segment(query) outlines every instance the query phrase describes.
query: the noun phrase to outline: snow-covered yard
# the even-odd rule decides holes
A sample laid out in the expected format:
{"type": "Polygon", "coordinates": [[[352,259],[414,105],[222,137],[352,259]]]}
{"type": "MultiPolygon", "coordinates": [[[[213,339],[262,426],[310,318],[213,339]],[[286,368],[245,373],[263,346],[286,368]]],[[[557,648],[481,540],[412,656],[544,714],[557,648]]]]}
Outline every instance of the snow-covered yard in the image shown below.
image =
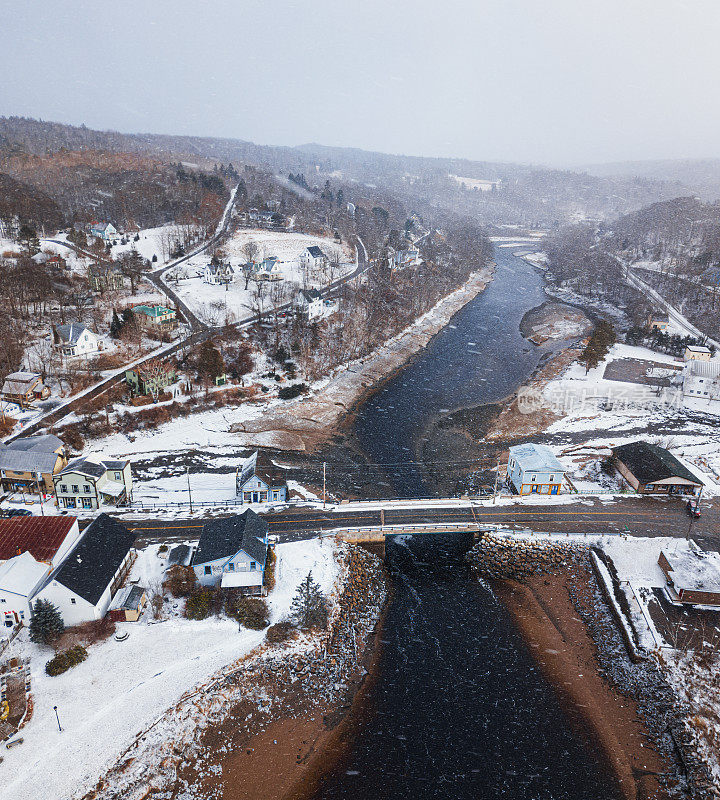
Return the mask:
{"type": "Polygon", "coordinates": [[[235,279],[228,285],[212,285],[203,280],[204,269],[209,261],[209,254],[196,255],[177,267],[172,267],[164,273],[164,278],[196,314],[209,323],[215,324],[226,319],[237,321],[249,317],[260,304],[265,312],[272,307],[271,294],[277,293],[280,304],[291,301],[300,287],[319,288],[355,269],[355,256],[347,246],[342,246],[330,239],[306,234],[260,230],[240,230],[221,248],[235,271],[235,279]],[[250,240],[258,247],[257,260],[272,256],[278,258],[277,269],[282,280],[275,283],[250,281],[247,286],[240,267],[248,261],[243,249],[250,240]],[[320,247],[328,259],[339,258],[339,268],[309,269],[300,266],[299,257],[306,248],[314,245],[320,247]]]}
{"type": "MultiPolygon", "coordinates": [[[[113,638],[88,648],[88,660],[57,677],[46,676],[44,666],[52,651],[29,643],[25,632],[14,642],[6,656],[30,656],[32,669],[33,716],[21,733],[23,744],[3,752],[5,760],[0,767],[1,796],[18,800],[64,800],[86,792],[139,734],[191,689],[208,681],[215,673],[246,655],[263,641],[264,631],[238,630],[237,623],[227,618],[192,621],[175,617],[150,625],[148,610],[138,623],[120,623],[117,629],[129,632],[129,639],[120,643],[113,638]],[[59,732],[53,706],[57,707],[63,731],[59,732]]],[[[310,570],[326,595],[332,595],[340,572],[333,540],[311,540],[277,546],[277,584],[269,599],[272,623],[286,617],[297,586],[310,570]]],[[[149,583],[158,582],[163,564],[155,545],[142,552],[132,574],[149,583]]]]}

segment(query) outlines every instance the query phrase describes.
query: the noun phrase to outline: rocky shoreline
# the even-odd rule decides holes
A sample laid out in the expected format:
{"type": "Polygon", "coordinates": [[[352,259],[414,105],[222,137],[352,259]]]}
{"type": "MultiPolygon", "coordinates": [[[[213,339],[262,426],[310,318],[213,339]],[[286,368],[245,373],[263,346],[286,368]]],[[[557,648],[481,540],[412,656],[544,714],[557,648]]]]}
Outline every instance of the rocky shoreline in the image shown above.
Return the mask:
{"type": "Polygon", "coordinates": [[[567,703],[568,712],[580,715],[592,742],[602,750],[624,797],[634,800],[649,798],[694,798],[708,800],[715,797],[707,768],[695,756],[683,724],[686,714],[653,658],[633,659],[608,609],[593,570],[589,546],[555,541],[534,541],[486,534],[467,556],[478,577],[491,580],[497,594],[512,615],[544,673],[567,703]]]}
{"type": "Polygon", "coordinates": [[[494,267],[487,266],[474,273],[464,285],[441,300],[431,309],[369,357],[337,369],[311,396],[287,403],[275,411],[271,411],[259,418],[234,425],[229,429],[238,445],[300,452],[311,451],[326,442],[336,433],[341,422],[369,395],[406,365],[411,358],[427,346],[434,336],[441,331],[462,308],[484,290],[492,279],[494,267]]]}
{"type": "Polygon", "coordinates": [[[343,562],[340,596],[333,609],[327,632],[301,635],[281,645],[266,645],[224,671],[208,684],[186,695],[177,705],[142,733],[84,800],[142,800],[147,797],[258,798],[269,800],[286,796],[312,772],[318,759],[326,758],[326,748],[367,674],[367,664],[374,652],[374,631],[382,612],[387,590],[382,560],[359,547],[342,544],[343,562]]]}

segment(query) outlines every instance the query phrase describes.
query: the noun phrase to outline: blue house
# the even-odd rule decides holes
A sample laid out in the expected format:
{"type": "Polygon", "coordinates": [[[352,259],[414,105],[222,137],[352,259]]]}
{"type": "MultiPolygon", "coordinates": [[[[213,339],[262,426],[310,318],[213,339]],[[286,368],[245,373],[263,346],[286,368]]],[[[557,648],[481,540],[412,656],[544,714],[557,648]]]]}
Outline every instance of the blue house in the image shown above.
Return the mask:
{"type": "Polygon", "coordinates": [[[240,588],[250,594],[262,594],[263,575],[268,549],[268,524],[254,512],[248,509],[243,514],[214,520],[203,527],[197,549],[193,556],[191,564],[199,582],[205,586],[220,586],[224,588],[240,588]]]}
{"type": "Polygon", "coordinates": [[[269,459],[260,457],[257,450],[246,461],[242,469],[236,472],[236,494],[246,503],[286,502],[288,493],[287,482],[279,475],[277,470],[269,459]]]}
{"type": "Polygon", "coordinates": [[[92,223],[90,229],[90,235],[103,239],[101,241],[113,243],[119,239],[119,234],[117,230],[111,223],[107,222],[108,223],[92,223]]]}
{"type": "Polygon", "coordinates": [[[535,493],[557,495],[561,490],[564,477],[564,467],[547,446],[529,443],[510,447],[507,475],[508,480],[515,492],[522,495],[535,493]]]}

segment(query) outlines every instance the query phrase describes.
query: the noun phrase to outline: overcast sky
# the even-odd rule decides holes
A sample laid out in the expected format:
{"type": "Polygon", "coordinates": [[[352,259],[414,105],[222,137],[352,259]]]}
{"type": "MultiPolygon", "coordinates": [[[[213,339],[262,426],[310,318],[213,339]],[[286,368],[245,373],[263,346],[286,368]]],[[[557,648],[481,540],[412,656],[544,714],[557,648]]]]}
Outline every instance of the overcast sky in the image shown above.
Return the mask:
{"type": "Polygon", "coordinates": [[[266,144],[322,143],[399,153],[569,165],[613,160],[720,156],[720,104],[717,100],[720,71],[720,0],[413,0],[297,0],[130,0],[82,2],[67,0],[0,0],[0,115],[21,115],[123,131],[236,137],[266,144]]]}

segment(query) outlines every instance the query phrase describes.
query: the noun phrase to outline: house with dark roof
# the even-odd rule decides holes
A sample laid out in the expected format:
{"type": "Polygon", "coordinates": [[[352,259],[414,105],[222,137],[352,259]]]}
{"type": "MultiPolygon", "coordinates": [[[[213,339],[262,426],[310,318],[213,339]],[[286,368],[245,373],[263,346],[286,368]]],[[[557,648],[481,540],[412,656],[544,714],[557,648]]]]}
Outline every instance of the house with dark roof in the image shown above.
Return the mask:
{"type": "Polygon", "coordinates": [[[122,505],[130,501],[132,493],[132,478],[130,461],[124,460],[102,459],[93,454],[73,460],[53,479],[58,504],[60,508],[94,510],[100,508],[103,504],[122,505]]]}
{"type": "Polygon", "coordinates": [[[81,323],[74,322],[53,328],[53,348],[64,356],[73,357],[97,352],[99,348],[99,340],[97,334],[81,323]]]}
{"type": "Polygon", "coordinates": [[[236,273],[230,263],[222,261],[219,263],[210,262],[205,266],[203,278],[204,282],[213,285],[227,285],[233,282],[236,273]]]}
{"type": "Polygon", "coordinates": [[[268,527],[267,522],[249,508],[243,514],[211,521],[203,527],[198,547],[193,556],[191,564],[200,583],[207,586],[221,586],[225,588],[239,588],[250,594],[262,594],[263,573],[267,557],[268,543],[268,527]]]}
{"type": "Polygon", "coordinates": [[[44,563],[54,568],[62,561],[80,537],[77,518],[70,516],[29,516],[0,520],[0,563],[28,551],[36,561],[44,563]]]}
{"type": "Polygon", "coordinates": [[[20,437],[5,444],[0,442],[0,487],[3,491],[12,492],[52,494],[54,490],[53,477],[66,466],[67,460],[63,442],[56,436],[48,434],[25,437],[20,437]]]}
{"type": "Polygon", "coordinates": [[[236,472],[236,493],[245,503],[286,502],[288,491],[287,483],[281,473],[269,459],[255,451],[236,472]]]}
{"type": "Polygon", "coordinates": [[[105,617],[113,596],[126,580],[135,558],[133,547],[135,535],[120,523],[103,513],[96,517],[84,532],[76,545],[57,568],[49,576],[33,598],[51,601],[59,610],[66,626],[75,625],[105,617]]]}
{"type": "Polygon", "coordinates": [[[321,294],[318,290],[314,289],[301,289],[295,297],[294,304],[296,313],[311,322],[315,321],[323,316],[324,306],[323,298],[321,294]]]}
{"type": "Polygon", "coordinates": [[[301,254],[299,258],[300,265],[305,268],[321,269],[326,267],[328,264],[328,258],[319,246],[313,245],[314,246],[307,247],[301,254]]]}
{"type": "Polygon", "coordinates": [[[36,400],[46,400],[50,395],[50,388],[44,385],[40,375],[32,372],[20,371],[6,375],[0,394],[0,399],[6,402],[18,404],[22,408],[29,408],[36,400]]]}
{"type": "Polygon", "coordinates": [[[636,441],[612,449],[611,463],[626,482],[639,494],[695,495],[702,490],[703,482],[665,448],[643,441],[636,441]]]}

